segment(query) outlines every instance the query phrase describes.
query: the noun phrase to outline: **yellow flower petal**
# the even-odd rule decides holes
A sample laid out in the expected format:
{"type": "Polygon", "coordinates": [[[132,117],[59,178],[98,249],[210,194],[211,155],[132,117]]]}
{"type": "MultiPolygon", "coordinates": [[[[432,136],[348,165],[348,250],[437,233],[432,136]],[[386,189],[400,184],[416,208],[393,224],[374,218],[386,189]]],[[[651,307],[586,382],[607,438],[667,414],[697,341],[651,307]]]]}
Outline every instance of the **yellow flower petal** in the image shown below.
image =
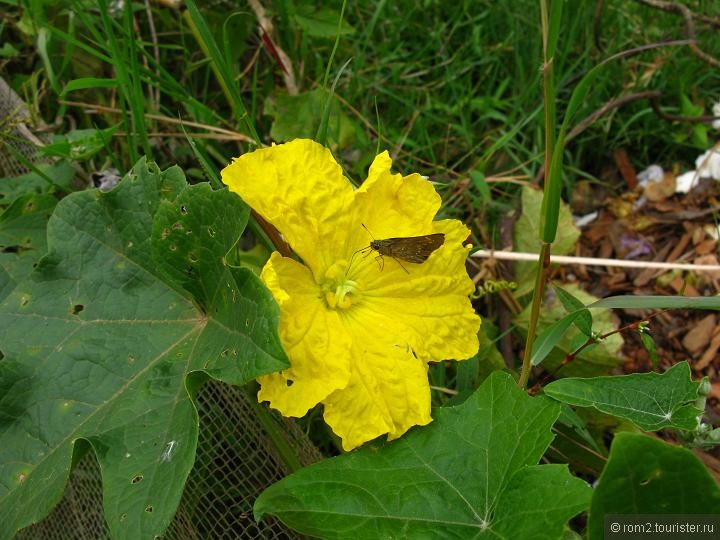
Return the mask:
{"type": "Polygon", "coordinates": [[[361,236],[360,245],[368,245],[371,238],[362,227],[363,223],[375,239],[414,236],[431,233],[432,221],[440,206],[441,200],[431,183],[418,174],[412,174],[404,177],[400,174],[392,174],[390,168],[392,163],[387,152],[382,152],[374,161],[370,169],[369,177],[355,193],[354,218],[349,234],[361,236]]]}
{"type": "Polygon", "coordinates": [[[341,437],[343,448],[348,451],[387,432],[392,439],[399,437],[414,425],[424,425],[430,423],[430,396],[426,364],[413,357],[405,348],[398,347],[393,350],[366,350],[360,342],[353,346],[352,374],[348,386],[331,394],[324,402],[325,408],[324,417],[335,433],[341,437]]]}
{"type": "Polygon", "coordinates": [[[286,240],[318,277],[340,256],[339,252],[343,247],[349,218],[348,207],[353,198],[353,189],[328,149],[310,140],[299,139],[285,144],[257,150],[237,158],[221,172],[222,181],[283,234],[286,240]]]}
{"type": "Polygon", "coordinates": [[[343,440],[343,447],[349,450],[383,434],[395,439],[413,426],[430,423],[430,393],[427,378],[427,361],[468,358],[477,352],[480,321],[467,298],[474,287],[465,270],[467,228],[457,220],[433,221],[441,202],[431,183],[416,174],[405,176],[390,173],[392,162],[387,152],[377,156],[362,187],[355,192],[328,151],[311,141],[296,141],[243,156],[223,171],[223,181],[283,233],[308,267],[274,253],[261,275],[280,306],[280,336],[292,368],[260,378],[262,387],[258,397],[289,416],[300,416],[318,402],[323,402],[326,421],[343,440]],[[366,249],[372,240],[425,235],[443,232],[445,242],[422,263],[407,262],[366,249]]]}
{"type": "MultiPolygon", "coordinates": [[[[479,346],[477,335],[480,325],[480,318],[473,310],[468,296],[475,288],[466,271],[465,264],[467,253],[464,243],[469,234],[467,227],[457,220],[431,221],[414,234],[445,233],[445,241],[423,264],[417,264],[395,260],[385,255],[379,264],[372,255],[353,262],[352,278],[357,280],[363,298],[352,312],[356,326],[364,328],[381,328],[384,335],[391,336],[395,341],[411,348],[421,360],[466,359],[476,354],[479,346]]],[[[378,199],[377,206],[384,206],[384,199],[378,199]]],[[[382,191],[384,187],[375,185],[382,191]]]]}
{"type": "Polygon", "coordinates": [[[262,278],[280,306],[280,326],[279,331],[282,344],[291,362],[291,367],[281,372],[259,377],[261,388],[258,397],[259,401],[269,401],[271,406],[287,416],[301,416],[335,390],[345,387],[350,377],[349,354],[351,340],[342,323],[337,311],[329,310],[321,296],[321,291],[307,268],[294,260],[285,258],[275,251],[262,271],[262,278]]]}

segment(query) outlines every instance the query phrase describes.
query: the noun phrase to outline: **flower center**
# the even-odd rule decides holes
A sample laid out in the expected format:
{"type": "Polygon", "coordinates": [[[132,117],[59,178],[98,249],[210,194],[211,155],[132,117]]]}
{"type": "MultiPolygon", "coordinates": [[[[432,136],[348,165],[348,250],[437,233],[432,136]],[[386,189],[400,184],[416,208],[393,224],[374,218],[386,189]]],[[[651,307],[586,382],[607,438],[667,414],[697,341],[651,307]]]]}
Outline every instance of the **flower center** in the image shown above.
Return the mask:
{"type": "Polygon", "coordinates": [[[358,285],[356,281],[351,280],[347,278],[348,263],[344,260],[340,260],[332,265],[325,273],[323,282],[321,286],[324,293],[326,302],[329,307],[333,309],[348,309],[355,302],[357,302],[359,296],[358,285]]]}

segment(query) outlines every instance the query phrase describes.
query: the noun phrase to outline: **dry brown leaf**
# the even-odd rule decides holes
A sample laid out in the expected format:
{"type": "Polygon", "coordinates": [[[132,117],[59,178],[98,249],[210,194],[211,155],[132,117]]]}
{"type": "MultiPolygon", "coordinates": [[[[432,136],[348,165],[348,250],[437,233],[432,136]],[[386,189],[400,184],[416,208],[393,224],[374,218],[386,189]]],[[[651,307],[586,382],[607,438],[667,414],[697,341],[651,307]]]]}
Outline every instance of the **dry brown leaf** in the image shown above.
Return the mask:
{"type": "Polygon", "coordinates": [[[674,195],[676,188],[676,181],[674,173],[669,172],[664,175],[662,180],[658,182],[649,182],[644,189],[644,194],[647,199],[652,202],[657,202],[662,201],[674,195]]]}
{"type": "Polygon", "coordinates": [[[717,358],[717,354],[720,347],[720,327],[716,327],[716,331],[714,336],[709,346],[700,359],[693,367],[695,370],[700,371],[705,369],[711,362],[717,358]]]}
{"type": "Polygon", "coordinates": [[[709,314],[693,327],[685,336],[682,341],[683,346],[689,351],[694,354],[706,349],[711,340],[716,329],[716,323],[715,314],[709,314]]]}

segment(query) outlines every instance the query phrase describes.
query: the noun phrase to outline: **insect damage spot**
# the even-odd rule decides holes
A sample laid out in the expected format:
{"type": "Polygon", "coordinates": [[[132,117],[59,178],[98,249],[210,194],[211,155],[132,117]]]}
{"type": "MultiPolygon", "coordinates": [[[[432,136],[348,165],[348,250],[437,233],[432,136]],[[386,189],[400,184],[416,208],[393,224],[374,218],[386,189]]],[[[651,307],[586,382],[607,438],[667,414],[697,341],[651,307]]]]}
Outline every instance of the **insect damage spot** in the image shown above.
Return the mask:
{"type": "Polygon", "coordinates": [[[142,474],[138,474],[131,479],[131,484],[136,484],[142,481],[144,477],[142,474]]]}
{"type": "Polygon", "coordinates": [[[183,225],[179,222],[177,222],[173,224],[171,228],[174,230],[182,230],[184,229],[183,225]]]}
{"type": "Polygon", "coordinates": [[[72,306],[71,311],[70,311],[72,315],[77,315],[84,310],[84,305],[80,304],[76,304],[72,306]]]}
{"type": "Polygon", "coordinates": [[[152,505],[148,505],[145,509],[145,512],[150,513],[154,512],[153,511],[153,507],[152,505]]]}

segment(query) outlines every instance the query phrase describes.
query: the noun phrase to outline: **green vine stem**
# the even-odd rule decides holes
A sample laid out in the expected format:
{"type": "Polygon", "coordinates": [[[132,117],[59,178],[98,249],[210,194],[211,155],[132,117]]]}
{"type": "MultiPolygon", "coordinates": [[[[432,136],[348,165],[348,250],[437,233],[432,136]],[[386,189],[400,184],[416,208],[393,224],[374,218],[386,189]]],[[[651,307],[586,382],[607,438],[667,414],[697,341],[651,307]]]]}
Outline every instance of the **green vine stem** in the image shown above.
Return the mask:
{"type": "MultiPolygon", "coordinates": [[[[539,0],[541,19],[541,25],[543,44],[543,86],[545,137],[544,180],[544,196],[541,220],[543,224],[540,233],[542,241],[538,261],[538,265],[533,295],[528,332],[524,353],[522,366],[518,384],[521,388],[525,388],[528,382],[531,368],[532,347],[536,336],[540,309],[542,301],[550,263],[551,242],[547,241],[554,238],[557,220],[552,218],[552,206],[547,199],[555,195],[554,191],[549,189],[549,177],[555,142],[555,92],[553,64],[555,44],[558,35],[550,35],[550,21],[547,0],[539,0]]],[[[553,32],[557,34],[558,24],[553,24],[553,32]]]]}

